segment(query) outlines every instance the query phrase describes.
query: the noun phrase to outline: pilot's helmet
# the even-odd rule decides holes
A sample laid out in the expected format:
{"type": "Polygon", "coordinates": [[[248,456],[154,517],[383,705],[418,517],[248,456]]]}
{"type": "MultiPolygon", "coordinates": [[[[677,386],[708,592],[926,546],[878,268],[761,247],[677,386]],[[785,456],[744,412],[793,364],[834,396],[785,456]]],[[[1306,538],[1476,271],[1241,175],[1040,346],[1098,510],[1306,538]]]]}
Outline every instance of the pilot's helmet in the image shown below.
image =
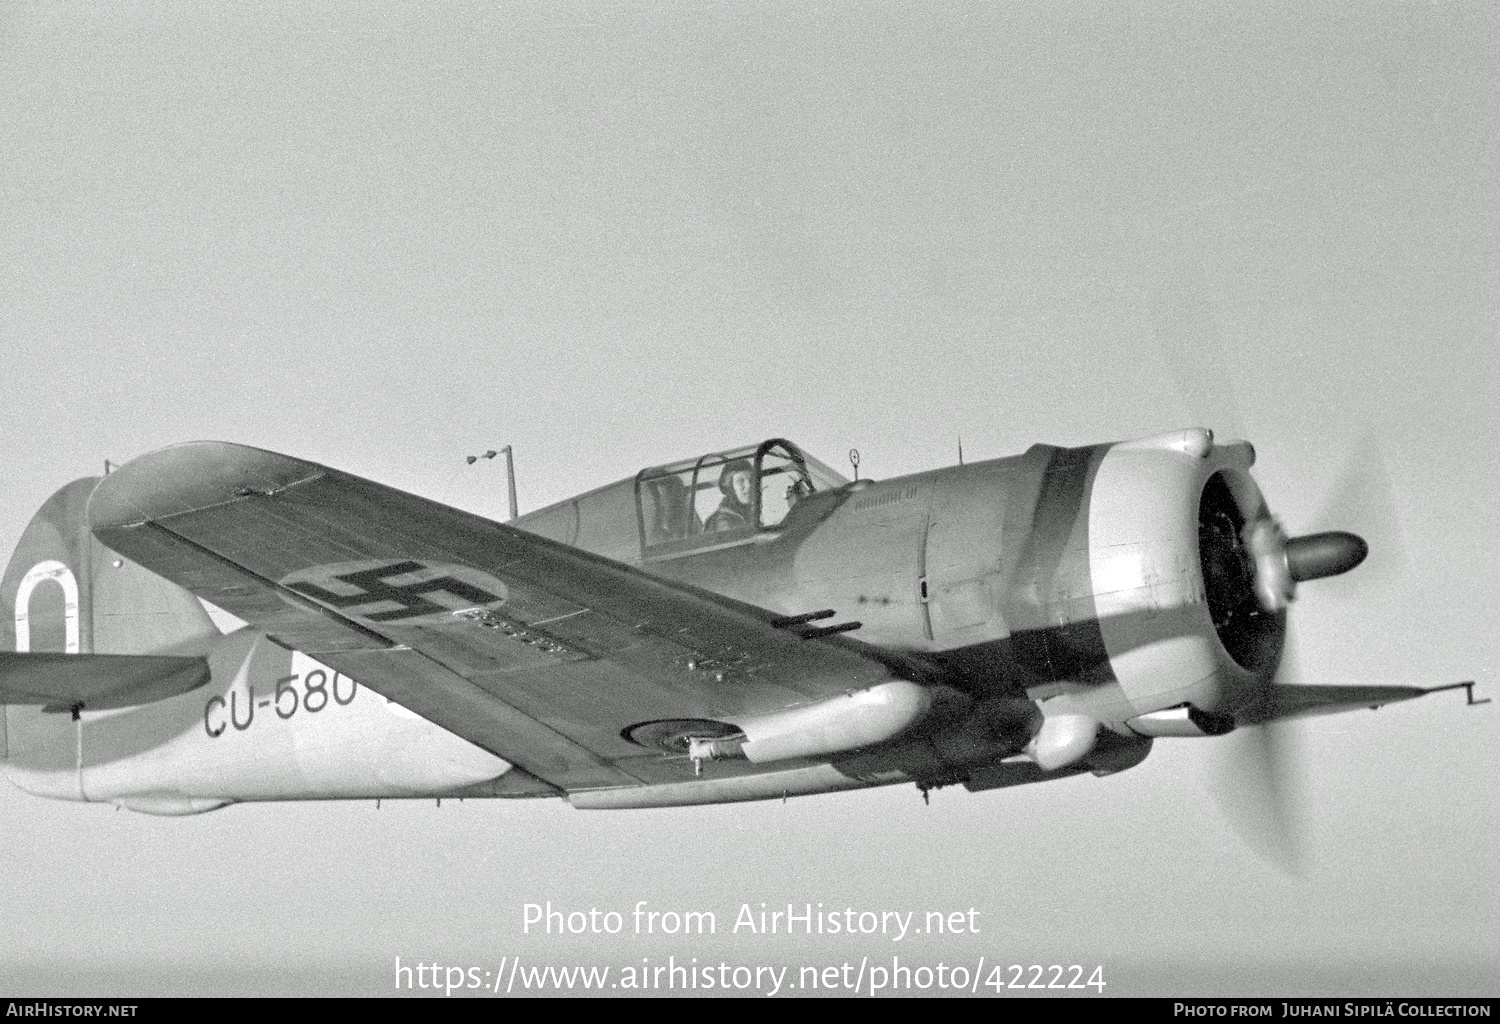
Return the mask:
{"type": "Polygon", "coordinates": [[[743,472],[750,475],[750,479],[753,487],[754,471],[752,463],[745,459],[738,459],[727,464],[721,472],[718,482],[718,487],[724,495],[733,497],[733,480],[736,474],[743,472]]]}

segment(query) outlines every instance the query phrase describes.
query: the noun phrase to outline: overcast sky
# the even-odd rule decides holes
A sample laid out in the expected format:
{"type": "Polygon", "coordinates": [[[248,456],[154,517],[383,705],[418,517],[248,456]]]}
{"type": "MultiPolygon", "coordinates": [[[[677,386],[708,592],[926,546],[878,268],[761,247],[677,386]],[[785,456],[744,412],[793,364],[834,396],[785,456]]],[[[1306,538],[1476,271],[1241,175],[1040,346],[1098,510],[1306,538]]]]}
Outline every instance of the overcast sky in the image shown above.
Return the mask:
{"type": "MultiPolygon", "coordinates": [[[[1080,445],[1203,423],[1257,444],[1257,480],[1292,532],[1339,526],[1368,533],[1376,554],[1350,579],[1304,586],[1295,611],[1304,682],[1425,684],[1475,678],[1493,695],[1500,600],[1500,448],[1494,404],[1500,372],[1500,18],[1491,4],[1311,5],[1228,14],[1185,6],[846,4],[6,4],[0,18],[0,549],[10,551],[35,508],[65,482],[175,441],[216,438],[281,450],[479,511],[504,514],[503,469],[462,456],[514,443],[523,510],[701,451],[786,435],[836,467],[858,446],[864,475],[887,477],[955,462],[1014,454],[1036,441],[1080,445]]],[[[1311,860],[1306,878],[1287,879],[1246,851],[1217,810],[1207,785],[1224,743],[1166,740],[1133,771],[980,795],[902,787],[778,803],[667,811],[577,812],[558,801],[238,806],[193,819],[160,819],[0,792],[0,991],[386,993],[395,960],[490,965],[505,957],[622,964],[649,955],[817,965],[874,957],[1102,966],[1111,993],[1490,993],[1500,987],[1498,705],[1471,709],[1449,694],[1303,729],[1311,860]],[[981,912],[981,934],[896,947],[877,939],[557,940],[520,935],[522,904],[547,900],[569,909],[714,909],[727,926],[742,902],[981,912]]]]}

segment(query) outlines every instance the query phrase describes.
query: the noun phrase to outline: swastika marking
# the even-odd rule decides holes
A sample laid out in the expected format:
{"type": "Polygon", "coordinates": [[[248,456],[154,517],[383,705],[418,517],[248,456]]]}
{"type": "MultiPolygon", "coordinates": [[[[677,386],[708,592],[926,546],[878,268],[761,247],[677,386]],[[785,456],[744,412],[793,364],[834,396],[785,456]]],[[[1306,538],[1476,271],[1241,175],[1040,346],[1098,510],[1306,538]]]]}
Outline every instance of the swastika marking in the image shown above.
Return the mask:
{"type": "Polygon", "coordinates": [[[391,578],[421,571],[430,568],[412,560],[331,576],[333,580],[359,588],[360,593],[349,595],[335,593],[317,584],[304,581],[287,582],[288,588],[338,609],[347,609],[387,602],[397,604],[399,608],[370,613],[360,613],[361,617],[374,621],[385,622],[456,610],[430,600],[423,595],[441,593],[469,605],[488,605],[502,602],[502,597],[451,576],[445,576],[398,585],[388,583],[391,578]]]}

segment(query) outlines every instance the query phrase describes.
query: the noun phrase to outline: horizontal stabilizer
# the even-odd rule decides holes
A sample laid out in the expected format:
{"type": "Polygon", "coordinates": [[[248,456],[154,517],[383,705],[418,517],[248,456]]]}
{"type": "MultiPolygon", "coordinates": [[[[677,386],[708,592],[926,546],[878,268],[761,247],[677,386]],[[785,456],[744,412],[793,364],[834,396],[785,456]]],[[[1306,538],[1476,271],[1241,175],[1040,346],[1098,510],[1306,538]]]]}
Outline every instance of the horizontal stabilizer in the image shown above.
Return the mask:
{"type": "Polygon", "coordinates": [[[1382,706],[1423,696],[1430,693],[1469,686],[1473,687],[1470,683],[1448,685],[1430,688],[1398,686],[1275,685],[1271,687],[1263,699],[1235,714],[1236,724],[1240,726],[1259,724],[1280,719],[1331,714],[1362,709],[1373,710],[1382,706]]]}
{"type": "Polygon", "coordinates": [[[211,674],[207,660],[199,657],[144,656],[128,655],[0,652],[0,704],[43,705],[46,711],[103,710],[146,704],[191,691],[207,682],[211,674]]]}

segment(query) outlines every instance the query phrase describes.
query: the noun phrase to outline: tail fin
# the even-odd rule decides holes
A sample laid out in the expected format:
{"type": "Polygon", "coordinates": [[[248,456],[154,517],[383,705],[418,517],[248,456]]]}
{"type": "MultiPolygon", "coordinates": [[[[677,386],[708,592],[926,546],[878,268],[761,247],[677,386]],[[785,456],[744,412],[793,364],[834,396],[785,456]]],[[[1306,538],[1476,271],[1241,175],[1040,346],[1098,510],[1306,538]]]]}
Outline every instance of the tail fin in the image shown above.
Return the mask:
{"type": "Polygon", "coordinates": [[[204,654],[219,634],[201,603],[190,593],[120,558],[92,537],[86,510],[99,477],[74,480],[47,500],[24,531],[0,583],[0,755],[18,786],[43,795],[81,800],[78,711],[128,706],[187,692],[210,678],[204,654]]]}
{"type": "Polygon", "coordinates": [[[0,582],[0,652],[11,652],[0,657],[0,758],[11,768],[13,780],[32,792],[77,799],[77,730],[70,718],[81,708],[108,708],[140,703],[190,690],[208,679],[208,666],[202,656],[219,633],[203,607],[192,594],[122,559],[97,542],[88,527],[87,505],[99,478],[91,476],[67,484],[44,503],[25,530],[0,582]]]}
{"type": "Polygon", "coordinates": [[[14,651],[117,654],[198,655],[219,633],[200,602],[191,593],[121,558],[94,539],[88,527],[87,503],[100,477],[77,479],[57,492],[39,510],[23,534],[0,585],[0,648],[14,651]]]}
{"type": "Polygon", "coordinates": [[[44,503],[23,533],[0,585],[0,648],[13,651],[87,653],[93,650],[91,603],[91,547],[96,544],[87,528],[87,502],[99,477],[79,479],[62,488],[44,503]]]}
{"type": "Polygon", "coordinates": [[[87,506],[99,478],[84,478],[65,486],[45,503],[27,527],[0,583],[0,704],[43,704],[43,711],[101,709],[145,703],[194,688],[208,677],[202,656],[219,634],[201,603],[188,592],[115,555],[94,539],[88,527],[87,506]]]}
{"type": "MultiPolygon", "coordinates": [[[[97,477],[72,482],[52,496],[35,515],[20,540],[0,584],[0,649],[19,652],[40,651],[78,653],[92,650],[92,619],[83,612],[91,606],[86,507],[97,477]]],[[[56,797],[82,799],[77,782],[77,728],[67,715],[48,714],[35,707],[6,707],[0,702],[6,740],[0,746],[11,780],[28,791],[56,797]]]]}

